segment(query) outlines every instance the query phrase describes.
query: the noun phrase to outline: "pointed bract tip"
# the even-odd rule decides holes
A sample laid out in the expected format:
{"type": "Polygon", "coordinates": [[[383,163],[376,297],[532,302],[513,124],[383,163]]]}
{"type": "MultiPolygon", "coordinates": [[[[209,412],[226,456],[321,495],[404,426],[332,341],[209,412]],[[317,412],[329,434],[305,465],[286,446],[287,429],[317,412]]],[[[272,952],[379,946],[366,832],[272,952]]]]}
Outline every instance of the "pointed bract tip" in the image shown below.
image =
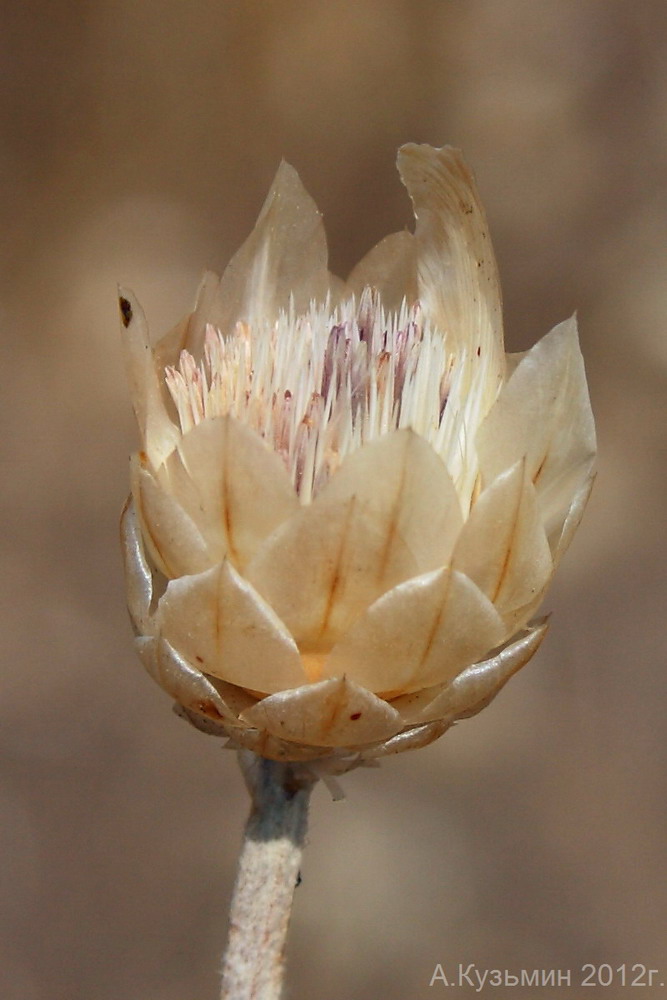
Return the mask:
{"type": "Polygon", "coordinates": [[[461,149],[447,144],[437,148],[427,143],[406,143],[399,147],[397,154],[397,164],[400,174],[401,170],[401,164],[410,159],[428,159],[455,162],[465,165],[464,155],[461,149]]]}

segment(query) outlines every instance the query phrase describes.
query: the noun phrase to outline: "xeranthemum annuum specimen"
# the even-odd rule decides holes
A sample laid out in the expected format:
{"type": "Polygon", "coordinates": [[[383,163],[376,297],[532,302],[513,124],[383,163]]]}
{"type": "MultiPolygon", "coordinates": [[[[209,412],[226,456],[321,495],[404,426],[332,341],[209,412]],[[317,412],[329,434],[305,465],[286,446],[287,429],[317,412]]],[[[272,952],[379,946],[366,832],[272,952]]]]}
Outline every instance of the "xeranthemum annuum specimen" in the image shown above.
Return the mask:
{"type": "Polygon", "coordinates": [[[357,761],[429,743],[458,719],[477,713],[535,652],[546,630],[545,621],[530,622],[582,515],[592,481],[595,446],[594,428],[574,318],[556,327],[523,356],[504,355],[498,272],[477,187],[458,150],[409,145],[399,151],[398,168],[413,201],[417,230],[388,235],[355,267],[346,284],[329,273],[323,221],[294,170],[282,163],[254,230],[220,278],[206,274],[193,312],[151,348],[143,315],[132,294],[123,290],[121,301],[127,367],[143,449],[132,459],[132,494],[122,517],[128,595],[141,661],[193,722],[267,758],[292,761],[319,760],[342,770],[357,761]]]}

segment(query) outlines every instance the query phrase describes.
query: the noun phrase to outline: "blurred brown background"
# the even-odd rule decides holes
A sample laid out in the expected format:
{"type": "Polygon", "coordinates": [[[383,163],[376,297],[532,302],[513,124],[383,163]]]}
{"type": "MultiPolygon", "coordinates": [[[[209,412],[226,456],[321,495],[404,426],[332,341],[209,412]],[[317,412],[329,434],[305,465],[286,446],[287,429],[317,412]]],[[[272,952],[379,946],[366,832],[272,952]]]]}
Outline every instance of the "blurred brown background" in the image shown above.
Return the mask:
{"type": "MultiPolygon", "coordinates": [[[[325,215],[334,270],[344,274],[376,240],[410,222],[410,207],[394,169],[395,147],[409,140],[459,144],[477,173],[492,225],[504,286],[508,346],[523,349],[577,308],[600,439],[600,473],[588,513],[545,606],[554,612],[551,633],[538,657],[487,711],[430,748],[344,778],[347,801],[333,804],[323,788],[314,797],[310,846],[291,930],[289,997],[301,1000],[418,1000],[443,993],[428,984],[435,967],[572,969],[574,985],[583,963],[646,963],[667,983],[665,845],[666,780],[665,659],[666,306],[667,6],[659,0],[288,0],[209,3],[147,0],[26,0],[5,8],[2,101],[3,144],[2,579],[4,594],[0,809],[0,995],[5,1000],[214,1000],[235,858],[248,803],[233,756],[177,719],[134,657],[124,603],[116,527],[135,435],[117,338],[116,281],[129,284],[143,300],[155,335],[187,311],[202,269],[222,266],[249,231],[281,156],[294,164],[325,215]]],[[[627,996],[618,978],[612,986],[585,992],[611,1000],[627,996]]]]}

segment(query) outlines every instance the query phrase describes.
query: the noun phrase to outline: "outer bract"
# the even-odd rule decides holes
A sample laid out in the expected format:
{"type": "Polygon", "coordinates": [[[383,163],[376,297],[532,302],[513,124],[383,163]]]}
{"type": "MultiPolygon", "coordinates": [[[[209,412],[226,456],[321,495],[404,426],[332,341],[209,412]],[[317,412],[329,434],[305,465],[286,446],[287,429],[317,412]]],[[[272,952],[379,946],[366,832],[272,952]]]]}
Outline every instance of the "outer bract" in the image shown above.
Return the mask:
{"type": "Polygon", "coordinates": [[[545,621],[529,624],[581,517],[592,481],[596,439],[574,319],[564,322],[521,357],[504,356],[497,267],[475,183],[457,150],[408,145],[399,151],[398,168],[414,204],[416,231],[389,235],[357,265],[346,284],[329,274],[322,218],[291,167],[282,164],[253,231],[221,277],[205,276],[192,314],[151,348],[143,315],[131,292],[120,292],[127,367],[143,449],[132,459],[132,493],[121,519],[129,605],[143,665],[195,725],[272,759],[319,762],[330,770],[429,743],[456,721],[479,712],[534,653],[546,631],[545,621]]]}

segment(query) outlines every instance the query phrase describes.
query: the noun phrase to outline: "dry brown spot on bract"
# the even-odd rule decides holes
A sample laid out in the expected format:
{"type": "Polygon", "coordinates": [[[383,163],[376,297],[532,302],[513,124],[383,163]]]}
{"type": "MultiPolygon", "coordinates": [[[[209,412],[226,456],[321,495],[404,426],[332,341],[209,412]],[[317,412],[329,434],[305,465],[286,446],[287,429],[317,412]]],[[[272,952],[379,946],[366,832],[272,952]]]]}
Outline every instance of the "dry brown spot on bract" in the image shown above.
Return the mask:
{"type": "Polygon", "coordinates": [[[119,304],[123,326],[127,329],[133,317],[133,313],[131,305],[128,300],[121,296],[119,299],[119,304]]]}

